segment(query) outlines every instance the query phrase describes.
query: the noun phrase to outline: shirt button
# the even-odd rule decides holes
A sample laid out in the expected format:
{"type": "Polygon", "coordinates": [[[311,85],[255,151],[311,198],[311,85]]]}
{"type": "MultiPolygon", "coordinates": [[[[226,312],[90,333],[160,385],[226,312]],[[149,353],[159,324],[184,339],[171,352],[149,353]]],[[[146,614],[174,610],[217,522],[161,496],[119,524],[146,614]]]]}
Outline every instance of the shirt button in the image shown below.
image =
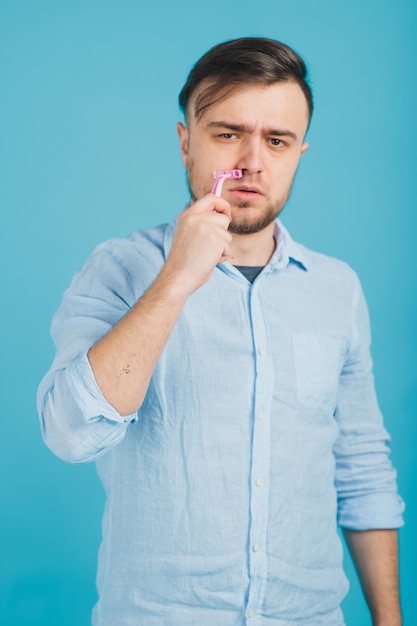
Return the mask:
{"type": "Polygon", "coordinates": [[[262,549],[261,548],[260,544],[256,543],[253,546],[253,550],[254,552],[258,552],[262,549]]]}
{"type": "Polygon", "coordinates": [[[258,354],[261,356],[265,356],[266,352],[266,349],[264,347],[260,347],[258,351],[258,354]]]}
{"type": "Polygon", "coordinates": [[[264,485],[264,480],[261,478],[257,478],[255,482],[256,486],[259,487],[263,487],[264,485]]]}
{"type": "Polygon", "coordinates": [[[255,616],[255,612],[253,608],[249,608],[251,609],[248,609],[247,613],[247,617],[250,619],[254,617],[255,616]]]}
{"type": "Polygon", "coordinates": [[[257,414],[257,419],[259,420],[263,420],[265,416],[265,413],[263,411],[259,411],[257,414]]]}

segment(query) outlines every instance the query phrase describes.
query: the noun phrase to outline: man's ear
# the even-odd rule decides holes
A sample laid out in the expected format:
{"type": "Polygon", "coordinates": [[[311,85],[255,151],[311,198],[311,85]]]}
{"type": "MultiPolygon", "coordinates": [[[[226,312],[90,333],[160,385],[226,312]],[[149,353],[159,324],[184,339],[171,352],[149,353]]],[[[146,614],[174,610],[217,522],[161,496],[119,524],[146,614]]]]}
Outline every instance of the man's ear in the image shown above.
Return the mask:
{"type": "Polygon", "coordinates": [[[306,142],[305,141],[302,145],[301,150],[301,156],[303,156],[309,147],[309,144],[306,142]]]}
{"type": "Polygon", "coordinates": [[[188,149],[188,130],[181,122],[177,122],[177,132],[179,137],[180,143],[181,154],[184,167],[188,166],[187,165],[188,149]]]}

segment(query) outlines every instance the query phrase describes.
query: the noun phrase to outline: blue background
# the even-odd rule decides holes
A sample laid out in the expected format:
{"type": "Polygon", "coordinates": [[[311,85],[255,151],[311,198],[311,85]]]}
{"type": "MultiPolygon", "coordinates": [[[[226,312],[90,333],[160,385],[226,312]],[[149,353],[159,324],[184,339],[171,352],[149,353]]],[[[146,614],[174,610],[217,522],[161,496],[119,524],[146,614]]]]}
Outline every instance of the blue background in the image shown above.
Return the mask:
{"type": "MultiPolygon", "coordinates": [[[[213,44],[238,36],[259,35],[280,39],[294,47],[308,60],[317,107],[309,137],[311,147],[302,162],[294,192],[282,218],[295,238],[309,246],[348,261],[360,275],[370,307],[377,388],[387,427],[393,436],[392,457],[399,474],[400,491],[407,502],[406,526],[400,533],[403,606],[407,625],[417,624],[414,575],[416,556],[416,287],[416,101],[417,3],[413,0],[320,0],[196,1],[70,0],[0,0],[0,246],[2,279],[0,469],[0,623],[4,626],[88,626],[95,597],[95,569],[104,496],[93,465],[69,466],[55,458],[42,443],[35,408],[35,391],[54,354],[49,334],[49,321],[74,273],[98,242],[171,219],[188,199],[175,129],[179,116],[176,97],[193,62],[213,44]]],[[[347,626],[371,624],[350,561],[345,557],[352,588],[344,604],[347,626]]]]}

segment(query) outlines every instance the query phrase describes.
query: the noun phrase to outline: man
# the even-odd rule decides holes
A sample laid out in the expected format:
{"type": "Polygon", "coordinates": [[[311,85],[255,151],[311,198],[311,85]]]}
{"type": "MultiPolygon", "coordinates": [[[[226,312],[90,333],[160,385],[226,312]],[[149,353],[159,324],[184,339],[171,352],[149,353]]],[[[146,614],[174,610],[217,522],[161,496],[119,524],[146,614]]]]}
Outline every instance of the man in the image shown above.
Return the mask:
{"type": "Polygon", "coordinates": [[[397,494],[395,474],[388,458],[388,440],[374,394],[366,305],[357,278],[347,265],[296,245],[277,217],[287,201],[300,158],[308,148],[305,138],[313,107],[304,61],[286,45],[262,38],[243,38],[215,46],[194,66],[179,97],[186,124],[177,124],[182,156],[188,174],[191,203],[172,224],[134,233],[128,239],[100,245],[74,279],[52,324],[58,354],[39,391],[39,408],[45,441],[57,455],[70,462],[96,461],[108,497],[98,572],[99,599],[92,621],[97,626],[131,626],[344,625],[340,604],[347,590],[336,523],[344,528],[375,626],[401,625],[398,585],[396,528],[402,525],[402,502],[397,494]],[[225,181],[221,198],[211,193],[214,170],[241,169],[242,179],[225,181]]]}

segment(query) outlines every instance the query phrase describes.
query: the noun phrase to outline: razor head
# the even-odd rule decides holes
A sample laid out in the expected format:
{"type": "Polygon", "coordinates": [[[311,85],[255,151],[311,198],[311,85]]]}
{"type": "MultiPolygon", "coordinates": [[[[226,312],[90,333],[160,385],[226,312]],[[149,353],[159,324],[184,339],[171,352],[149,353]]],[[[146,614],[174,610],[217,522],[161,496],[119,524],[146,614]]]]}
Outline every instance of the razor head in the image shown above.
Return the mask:
{"type": "Polygon", "coordinates": [[[242,170],[238,169],[233,169],[235,170],[217,170],[213,172],[213,176],[216,180],[222,177],[236,179],[241,178],[243,174],[242,170]]]}
{"type": "Polygon", "coordinates": [[[211,192],[215,195],[219,197],[221,196],[222,189],[224,181],[228,179],[237,179],[243,177],[243,171],[239,169],[232,170],[217,170],[212,173],[216,181],[211,192]]]}

